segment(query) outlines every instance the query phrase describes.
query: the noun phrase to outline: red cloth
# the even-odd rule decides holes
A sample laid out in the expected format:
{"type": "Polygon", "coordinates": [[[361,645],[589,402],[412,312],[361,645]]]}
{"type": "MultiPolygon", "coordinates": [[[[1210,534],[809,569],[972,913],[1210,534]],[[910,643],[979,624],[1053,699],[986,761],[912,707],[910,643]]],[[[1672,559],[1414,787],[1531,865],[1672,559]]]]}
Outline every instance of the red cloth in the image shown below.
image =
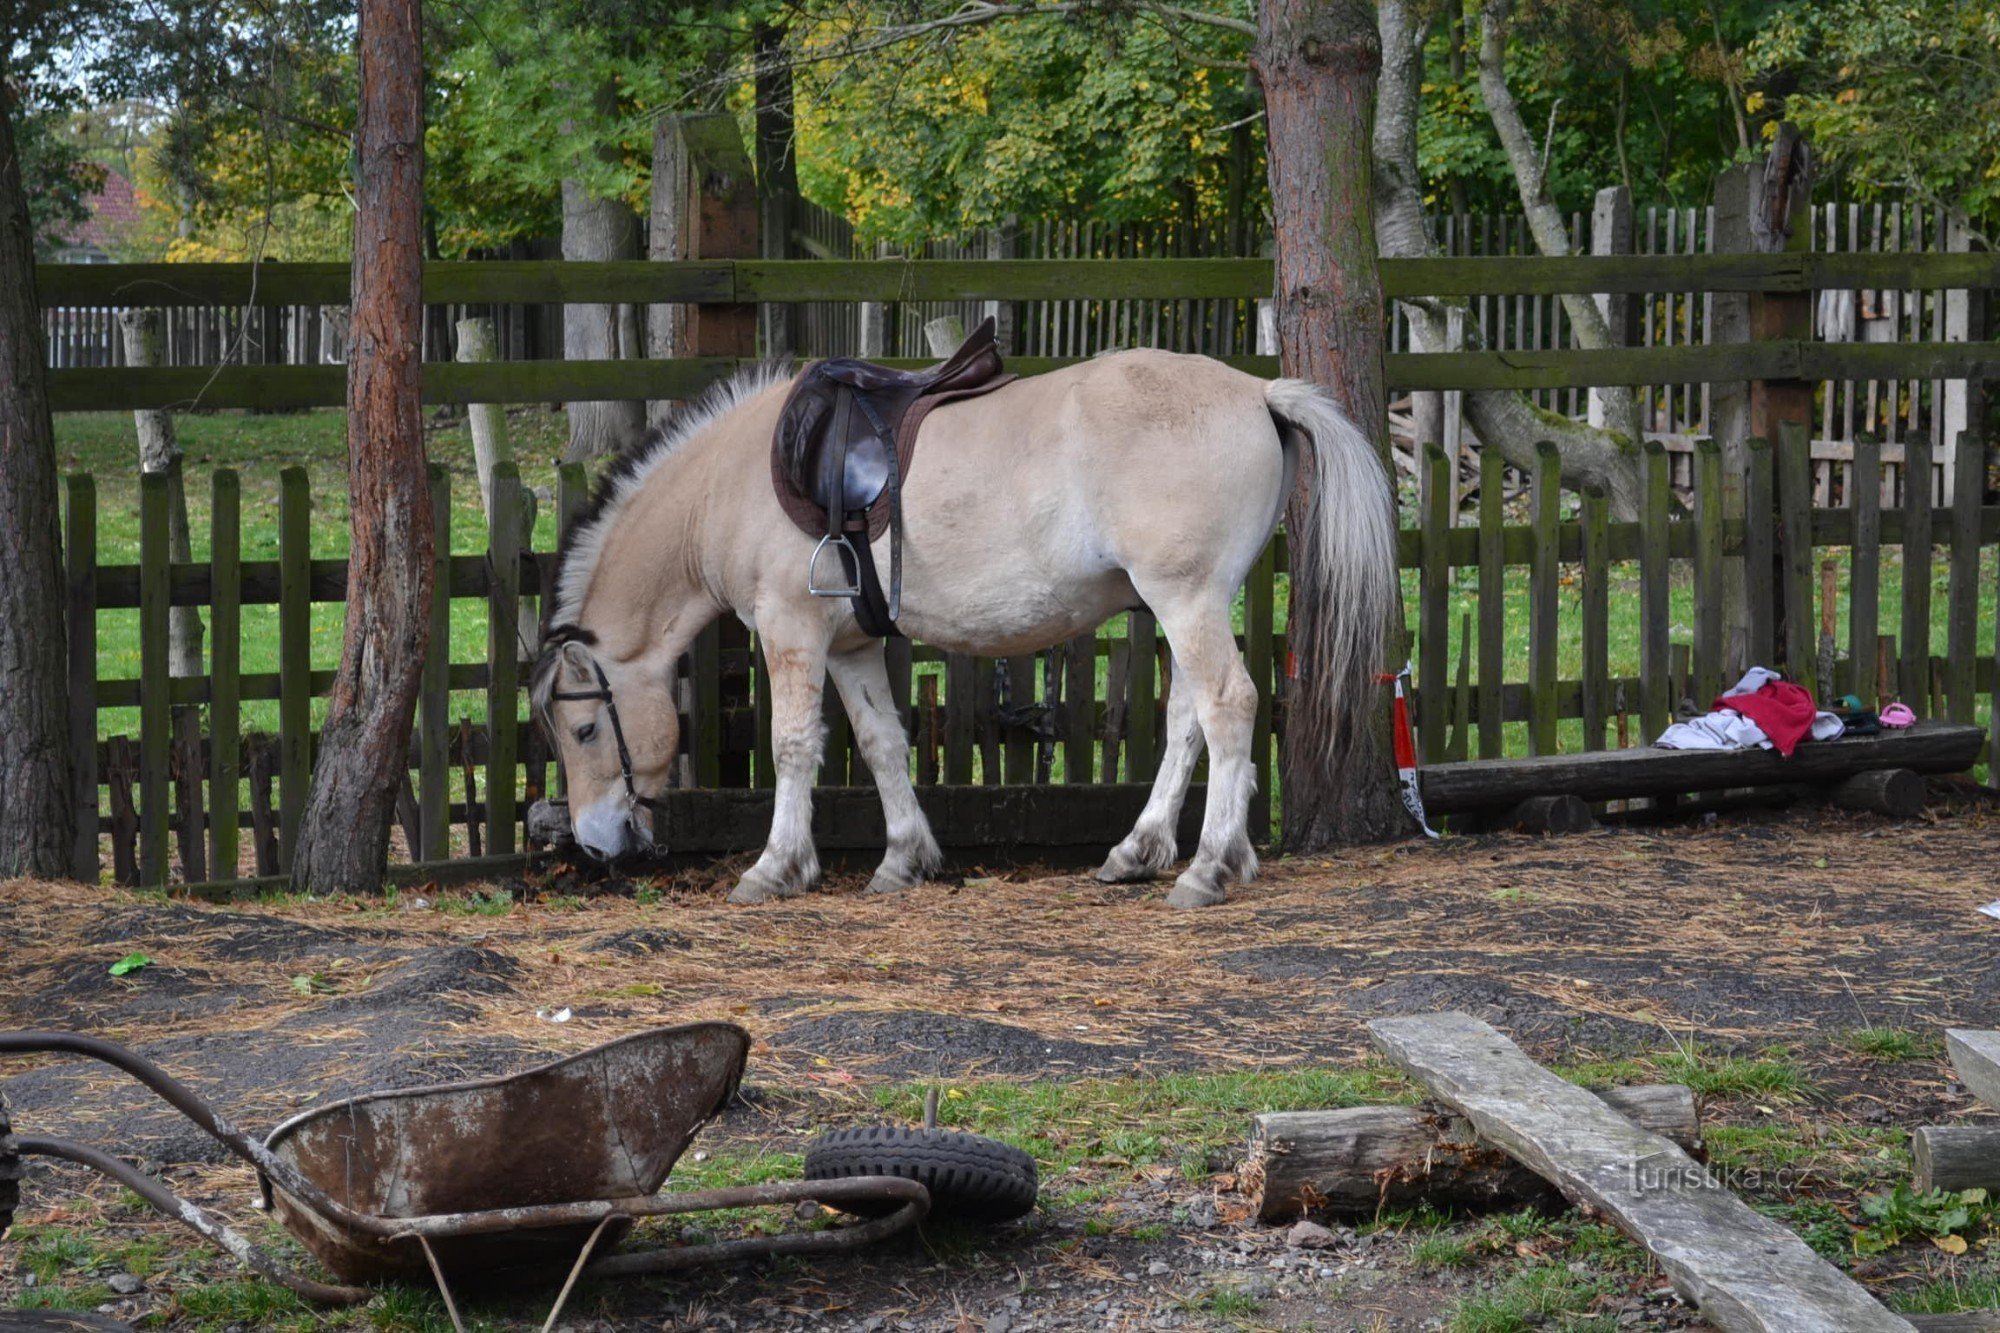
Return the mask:
{"type": "Polygon", "coordinates": [[[1752,694],[1717,697],[1712,708],[1733,709],[1752,721],[1765,733],[1781,756],[1790,757],[1798,745],[1809,733],[1816,714],[1816,706],[1811,694],[1800,686],[1786,681],[1772,681],[1752,694]]]}

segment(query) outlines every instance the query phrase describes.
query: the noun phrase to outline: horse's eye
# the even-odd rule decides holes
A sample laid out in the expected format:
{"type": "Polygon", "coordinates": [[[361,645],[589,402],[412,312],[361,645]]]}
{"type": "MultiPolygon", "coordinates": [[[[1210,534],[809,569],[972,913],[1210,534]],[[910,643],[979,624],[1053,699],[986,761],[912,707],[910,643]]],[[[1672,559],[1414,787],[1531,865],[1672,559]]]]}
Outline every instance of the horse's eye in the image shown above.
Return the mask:
{"type": "Polygon", "coordinates": [[[594,738],[597,731],[596,723],[592,722],[578,727],[574,733],[577,741],[583,744],[589,744],[594,738]]]}

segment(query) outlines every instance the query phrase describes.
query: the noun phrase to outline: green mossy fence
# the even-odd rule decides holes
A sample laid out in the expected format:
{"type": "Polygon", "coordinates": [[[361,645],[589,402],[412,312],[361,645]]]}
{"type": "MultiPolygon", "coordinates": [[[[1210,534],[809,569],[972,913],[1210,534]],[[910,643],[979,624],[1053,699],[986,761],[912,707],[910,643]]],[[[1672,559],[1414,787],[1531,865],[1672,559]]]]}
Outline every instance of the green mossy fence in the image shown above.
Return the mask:
{"type": "MultiPolygon", "coordinates": [[[[1415,521],[1402,532],[1401,565],[1416,574],[1410,604],[1423,754],[1434,759],[1644,740],[1683,697],[1706,699],[1743,662],[1781,662],[1823,693],[1898,694],[1929,715],[2000,720],[2000,655],[1982,549],[2000,546],[2000,506],[1988,505],[1985,441],[1969,431],[1949,451],[1950,504],[1934,508],[1931,486],[1884,487],[1880,445],[1857,435],[1838,508],[1814,474],[1803,419],[1745,450],[1745,519],[1724,517],[1722,450],[1699,441],[1689,486],[1675,487],[1659,442],[1644,449],[1645,502],[1637,522],[1613,523],[1603,495],[1566,493],[1552,465],[1514,476],[1528,498],[1527,522],[1510,523],[1498,454],[1452,459],[1436,443],[1421,447],[1415,521]],[[1885,559],[1928,574],[1904,582],[1896,636],[1876,622],[1885,559]],[[1751,572],[1744,625],[1722,624],[1724,563],[1740,557],[1751,572]],[[1509,637],[1527,625],[1526,679],[1509,679],[1509,637]],[[1948,552],[1943,596],[1928,577],[1936,546],[1948,552]],[[1833,597],[1821,560],[1841,547],[1833,597]]],[[[187,565],[169,561],[164,480],[142,479],[140,564],[98,566],[92,479],[72,477],[68,494],[71,715],[79,800],[101,818],[78,838],[76,872],[95,878],[108,834],[114,873],[126,882],[166,883],[173,834],[185,879],[283,871],[310,772],[312,700],[331,680],[311,659],[310,606],[344,597],[345,562],[309,558],[310,499],[302,469],[281,478],[278,559],[241,562],[237,477],[214,474],[212,559],[187,565]],[[143,624],[139,678],[98,679],[96,613],[135,606],[143,624]],[[211,669],[202,678],[169,677],[166,626],[174,605],[208,607],[211,669]],[[240,607],[278,605],[278,672],[240,671],[240,607]],[[97,741],[97,709],[137,704],[140,736],[97,741]],[[276,737],[239,733],[242,704],[277,700],[276,737]]],[[[1027,849],[1113,842],[1131,820],[1153,771],[1169,677],[1156,624],[1143,611],[1046,653],[999,663],[894,643],[891,670],[915,745],[914,772],[949,844],[1027,849]]],[[[1254,299],[1270,291],[1269,261],[1232,259],[435,263],[426,270],[426,301],[687,303],[1254,299]]],[[[449,662],[449,607],[440,596],[401,823],[413,859],[513,852],[526,802],[551,787],[551,763],[523,715],[520,607],[552,577],[553,555],[523,548],[519,474],[500,472],[486,554],[439,557],[438,589],[488,604],[486,660],[449,662]],[[485,693],[477,729],[462,692],[485,693]]],[[[1978,381],[2000,374],[2000,351],[1980,329],[1973,340],[1838,345],[1791,337],[1738,344],[1388,355],[1390,385],[1413,392],[1729,382],[1978,381]]],[[[1458,258],[1383,262],[1385,295],[1466,298],[1564,293],[1752,293],[1760,300],[1837,289],[2000,289],[2000,258],[1983,253],[1788,254],[1458,258]]],[[[674,844],[693,853],[748,849],[758,836],[756,791],[771,781],[761,662],[751,641],[721,625],[704,634],[685,667],[689,789],[674,844]]],[[[38,274],[44,305],[271,305],[345,300],[345,264],[45,266],[38,274]]],[[[49,379],[56,410],[315,407],[344,401],[342,366],[56,368],[49,379]]],[[[426,364],[424,398],[431,404],[690,397],[742,364],[732,356],[646,361],[426,364]]],[[[1278,613],[1282,536],[1248,580],[1240,630],[1259,690],[1260,827],[1268,826],[1285,653],[1278,613]]],[[[833,793],[821,828],[834,847],[867,844],[866,807],[833,793]]],[[[835,712],[823,784],[865,785],[866,774],[835,712]]],[[[582,469],[564,468],[555,501],[563,523],[583,499],[582,469]]],[[[1904,477],[1930,475],[1930,444],[1916,435],[1903,442],[1904,477]]],[[[1075,358],[1013,357],[1013,369],[1038,374],[1075,358]]],[[[434,469],[432,503],[448,525],[447,480],[434,469]]],[[[1234,364],[1273,375],[1275,358],[1238,356],[1234,364]]]]}

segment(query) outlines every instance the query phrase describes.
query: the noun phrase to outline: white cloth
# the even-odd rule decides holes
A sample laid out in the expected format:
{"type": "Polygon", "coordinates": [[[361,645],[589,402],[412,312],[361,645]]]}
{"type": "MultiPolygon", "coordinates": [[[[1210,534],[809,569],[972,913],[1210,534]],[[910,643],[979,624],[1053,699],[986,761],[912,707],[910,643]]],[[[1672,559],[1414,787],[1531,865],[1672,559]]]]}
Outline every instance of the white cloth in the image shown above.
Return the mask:
{"type": "Polygon", "coordinates": [[[1729,697],[1754,694],[1761,690],[1765,685],[1782,680],[1781,674],[1763,667],[1751,667],[1734,686],[1724,692],[1723,697],[1729,697]]]}
{"type": "Polygon", "coordinates": [[[1734,751],[1760,747],[1771,748],[1771,742],[1758,725],[1734,710],[1719,709],[1708,714],[1675,723],[1665,730],[1654,743],[1657,747],[1674,749],[1734,751]]]}

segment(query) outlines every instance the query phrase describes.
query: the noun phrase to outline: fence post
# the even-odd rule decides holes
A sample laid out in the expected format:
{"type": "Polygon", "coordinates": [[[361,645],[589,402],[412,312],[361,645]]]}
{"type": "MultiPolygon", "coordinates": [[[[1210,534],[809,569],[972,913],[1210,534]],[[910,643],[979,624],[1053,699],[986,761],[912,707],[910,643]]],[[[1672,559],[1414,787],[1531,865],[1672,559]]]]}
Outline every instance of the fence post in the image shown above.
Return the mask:
{"type": "MultiPolygon", "coordinates": [[[[1787,123],[1780,126],[1769,159],[1754,181],[1750,231],[1752,250],[1804,254],[1811,249],[1811,172],[1809,154],[1797,131],[1787,123]]],[[[1752,381],[1749,391],[1748,424],[1751,434],[1772,442],[1781,454],[1796,449],[1807,452],[1803,472],[1810,483],[1809,457],[1815,386],[1799,377],[1752,381]]],[[[1787,655],[1782,667],[1796,679],[1809,676],[1815,629],[1810,601],[1810,570],[1806,571],[1802,604],[1780,559],[1775,581],[1778,594],[1774,610],[1777,647],[1787,655]],[[1792,656],[1795,647],[1803,651],[1803,658],[1792,656]]],[[[1813,337],[1811,292],[1798,291],[1753,293],[1750,304],[1750,333],[1753,339],[1807,341],[1813,337]]],[[[1788,540],[1810,548],[1810,531],[1788,540]]],[[[1780,459],[1780,475],[1793,476],[1794,465],[1780,459]]],[[[1764,578],[1766,569],[1746,569],[1746,578],[1764,578]]],[[[1787,518],[1781,507],[1777,517],[1782,532],[1787,518]]],[[[1761,512],[1748,516],[1751,522],[1767,521],[1761,512]]],[[[1810,521],[1810,497],[1803,514],[1810,521]]]]}
{"type": "Polygon", "coordinates": [[[96,580],[97,535],[95,486],[92,476],[79,474],[67,478],[68,522],[66,560],[69,741],[72,755],[73,803],[78,823],[72,858],[72,873],[81,881],[95,884],[100,874],[96,677],[97,673],[96,580]]]}
{"type": "Polygon", "coordinates": [[[1533,753],[1543,756],[1558,752],[1557,656],[1559,572],[1560,457],[1552,441],[1539,441],[1536,445],[1536,463],[1532,479],[1531,519],[1533,530],[1530,578],[1530,731],[1533,753]]]}
{"type": "Polygon", "coordinates": [[[449,856],[450,818],[450,785],[449,744],[450,722],[449,666],[451,649],[451,515],[449,471],[435,462],[428,467],[428,489],[434,529],[433,586],[427,650],[420,687],[420,708],[418,722],[420,847],[411,849],[416,861],[441,860],[449,856]]]}
{"type": "Polygon", "coordinates": [[[488,548],[488,743],[486,785],[486,848],[489,855],[510,855],[514,849],[519,670],[519,615],[522,491],[518,469],[511,461],[495,464],[488,548]]]}
{"type": "Polygon", "coordinates": [[[311,760],[311,599],[309,547],[310,500],[308,474],[303,467],[289,467],[280,473],[279,533],[280,597],[279,620],[279,793],[280,873],[289,874],[309,783],[311,760]]]}
{"type": "Polygon", "coordinates": [[[211,873],[218,879],[236,879],[239,865],[240,689],[241,636],[240,631],[241,575],[240,482],[236,470],[219,468],[211,476],[210,761],[209,765],[210,843],[211,873]]]}
{"type": "Polygon", "coordinates": [[[139,883],[149,887],[167,883],[167,829],[171,683],[168,633],[170,586],[170,555],[167,476],[150,471],[140,476],[140,536],[141,566],[140,591],[141,678],[140,699],[140,830],[139,883]]]}
{"type": "Polygon", "coordinates": [[[1421,753],[1425,762],[1438,762],[1442,757],[1446,733],[1449,658],[1447,638],[1450,595],[1449,539],[1455,487],[1451,474],[1453,462],[1436,440],[1419,440],[1420,540],[1417,721],[1421,753]]]}

